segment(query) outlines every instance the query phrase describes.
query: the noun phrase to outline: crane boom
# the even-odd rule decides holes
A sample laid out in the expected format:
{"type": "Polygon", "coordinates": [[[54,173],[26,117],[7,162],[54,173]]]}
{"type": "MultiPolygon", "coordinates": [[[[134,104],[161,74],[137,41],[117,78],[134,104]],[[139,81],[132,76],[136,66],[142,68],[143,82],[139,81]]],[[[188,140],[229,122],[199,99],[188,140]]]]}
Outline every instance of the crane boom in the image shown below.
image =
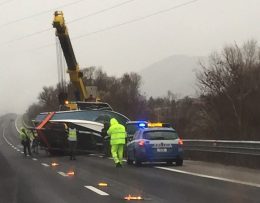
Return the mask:
{"type": "Polygon", "coordinates": [[[67,73],[68,71],[70,78],[70,80],[76,88],[80,93],[80,99],[81,101],[85,101],[88,97],[88,93],[82,79],[83,75],[79,68],[73,49],[70,39],[67,27],[65,23],[64,17],[62,11],[55,11],[54,15],[53,26],[56,30],[56,35],[59,39],[64,56],[68,67],[67,73]]]}

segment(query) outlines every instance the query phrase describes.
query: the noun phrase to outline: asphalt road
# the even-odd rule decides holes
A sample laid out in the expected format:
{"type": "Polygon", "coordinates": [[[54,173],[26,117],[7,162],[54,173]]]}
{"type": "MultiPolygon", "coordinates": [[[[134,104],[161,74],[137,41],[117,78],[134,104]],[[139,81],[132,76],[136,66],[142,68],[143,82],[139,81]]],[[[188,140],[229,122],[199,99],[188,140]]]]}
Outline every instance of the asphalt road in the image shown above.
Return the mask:
{"type": "MultiPolygon", "coordinates": [[[[85,202],[114,202],[126,202],[123,198],[129,194],[134,195],[141,195],[145,202],[167,202],[171,203],[176,202],[180,203],[187,202],[197,203],[209,202],[213,203],[226,202],[230,203],[255,202],[260,202],[260,185],[254,185],[242,184],[230,181],[226,181],[166,170],[168,166],[162,165],[157,166],[147,165],[140,167],[128,166],[126,165],[122,168],[115,168],[112,160],[99,157],[98,155],[87,155],[78,156],[76,161],[71,161],[66,157],[49,157],[42,150],[40,155],[32,157],[24,157],[15,125],[15,115],[8,115],[0,118],[0,203],[10,203],[14,202],[21,203],[53,203],[66,202],[70,203],[85,202]],[[104,182],[108,183],[108,187],[99,187],[98,182],[104,182]],[[69,176],[66,175],[69,170],[75,171],[75,176],[69,176]],[[53,167],[49,165],[55,160],[60,166],[53,167]]],[[[175,170],[180,170],[182,167],[173,167],[169,168],[175,170]]]]}

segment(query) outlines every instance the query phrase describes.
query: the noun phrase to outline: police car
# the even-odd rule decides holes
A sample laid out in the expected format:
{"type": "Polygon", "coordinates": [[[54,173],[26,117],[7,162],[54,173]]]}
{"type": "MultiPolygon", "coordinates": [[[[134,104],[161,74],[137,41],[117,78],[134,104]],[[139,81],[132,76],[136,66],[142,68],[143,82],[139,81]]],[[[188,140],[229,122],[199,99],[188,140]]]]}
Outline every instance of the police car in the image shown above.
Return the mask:
{"type": "Polygon", "coordinates": [[[175,161],[177,166],[183,166],[183,143],[174,129],[170,127],[160,127],[164,126],[159,124],[160,128],[152,124],[147,126],[141,127],[136,132],[131,140],[127,144],[127,163],[132,164],[141,165],[142,162],[167,162],[167,164],[171,164],[175,161]]]}

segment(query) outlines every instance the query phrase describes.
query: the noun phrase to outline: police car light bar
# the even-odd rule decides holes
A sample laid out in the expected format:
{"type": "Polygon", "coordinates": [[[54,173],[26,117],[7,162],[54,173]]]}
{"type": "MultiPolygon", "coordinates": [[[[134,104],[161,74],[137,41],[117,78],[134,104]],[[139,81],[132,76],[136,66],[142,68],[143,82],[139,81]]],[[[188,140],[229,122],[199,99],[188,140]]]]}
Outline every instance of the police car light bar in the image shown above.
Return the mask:
{"type": "Polygon", "coordinates": [[[158,122],[154,123],[148,123],[148,127],[151,127],[149,128],[154,127],[170,127],[172,126],[168,123],[165,123],[158,122]]]}
{"type": "Polygon", "coordinates": [[[163,123],[158,122],[156,123],[148,123],[148,127],[162,127],[163,125],[163,123]]]}

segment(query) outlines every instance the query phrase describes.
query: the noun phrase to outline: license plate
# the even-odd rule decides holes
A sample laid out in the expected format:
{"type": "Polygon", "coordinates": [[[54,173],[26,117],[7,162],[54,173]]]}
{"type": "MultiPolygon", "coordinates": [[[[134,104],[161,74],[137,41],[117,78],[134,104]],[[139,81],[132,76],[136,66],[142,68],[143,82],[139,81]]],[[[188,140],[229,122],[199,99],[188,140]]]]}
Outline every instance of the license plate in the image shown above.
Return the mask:
{"type": "Polygon", "coordinates": [[[168,148],[172,148],[172,145],[171,144],[167,144],[162,143],[158,144],[153,144],[152,148],[158,148],[163,149],[168,148]]]}
{"type": "Polygon", "coordinates": [[[167,152],[167,149],[163,148],[159,148],[158,147],[157,152],[167,152]]]}

